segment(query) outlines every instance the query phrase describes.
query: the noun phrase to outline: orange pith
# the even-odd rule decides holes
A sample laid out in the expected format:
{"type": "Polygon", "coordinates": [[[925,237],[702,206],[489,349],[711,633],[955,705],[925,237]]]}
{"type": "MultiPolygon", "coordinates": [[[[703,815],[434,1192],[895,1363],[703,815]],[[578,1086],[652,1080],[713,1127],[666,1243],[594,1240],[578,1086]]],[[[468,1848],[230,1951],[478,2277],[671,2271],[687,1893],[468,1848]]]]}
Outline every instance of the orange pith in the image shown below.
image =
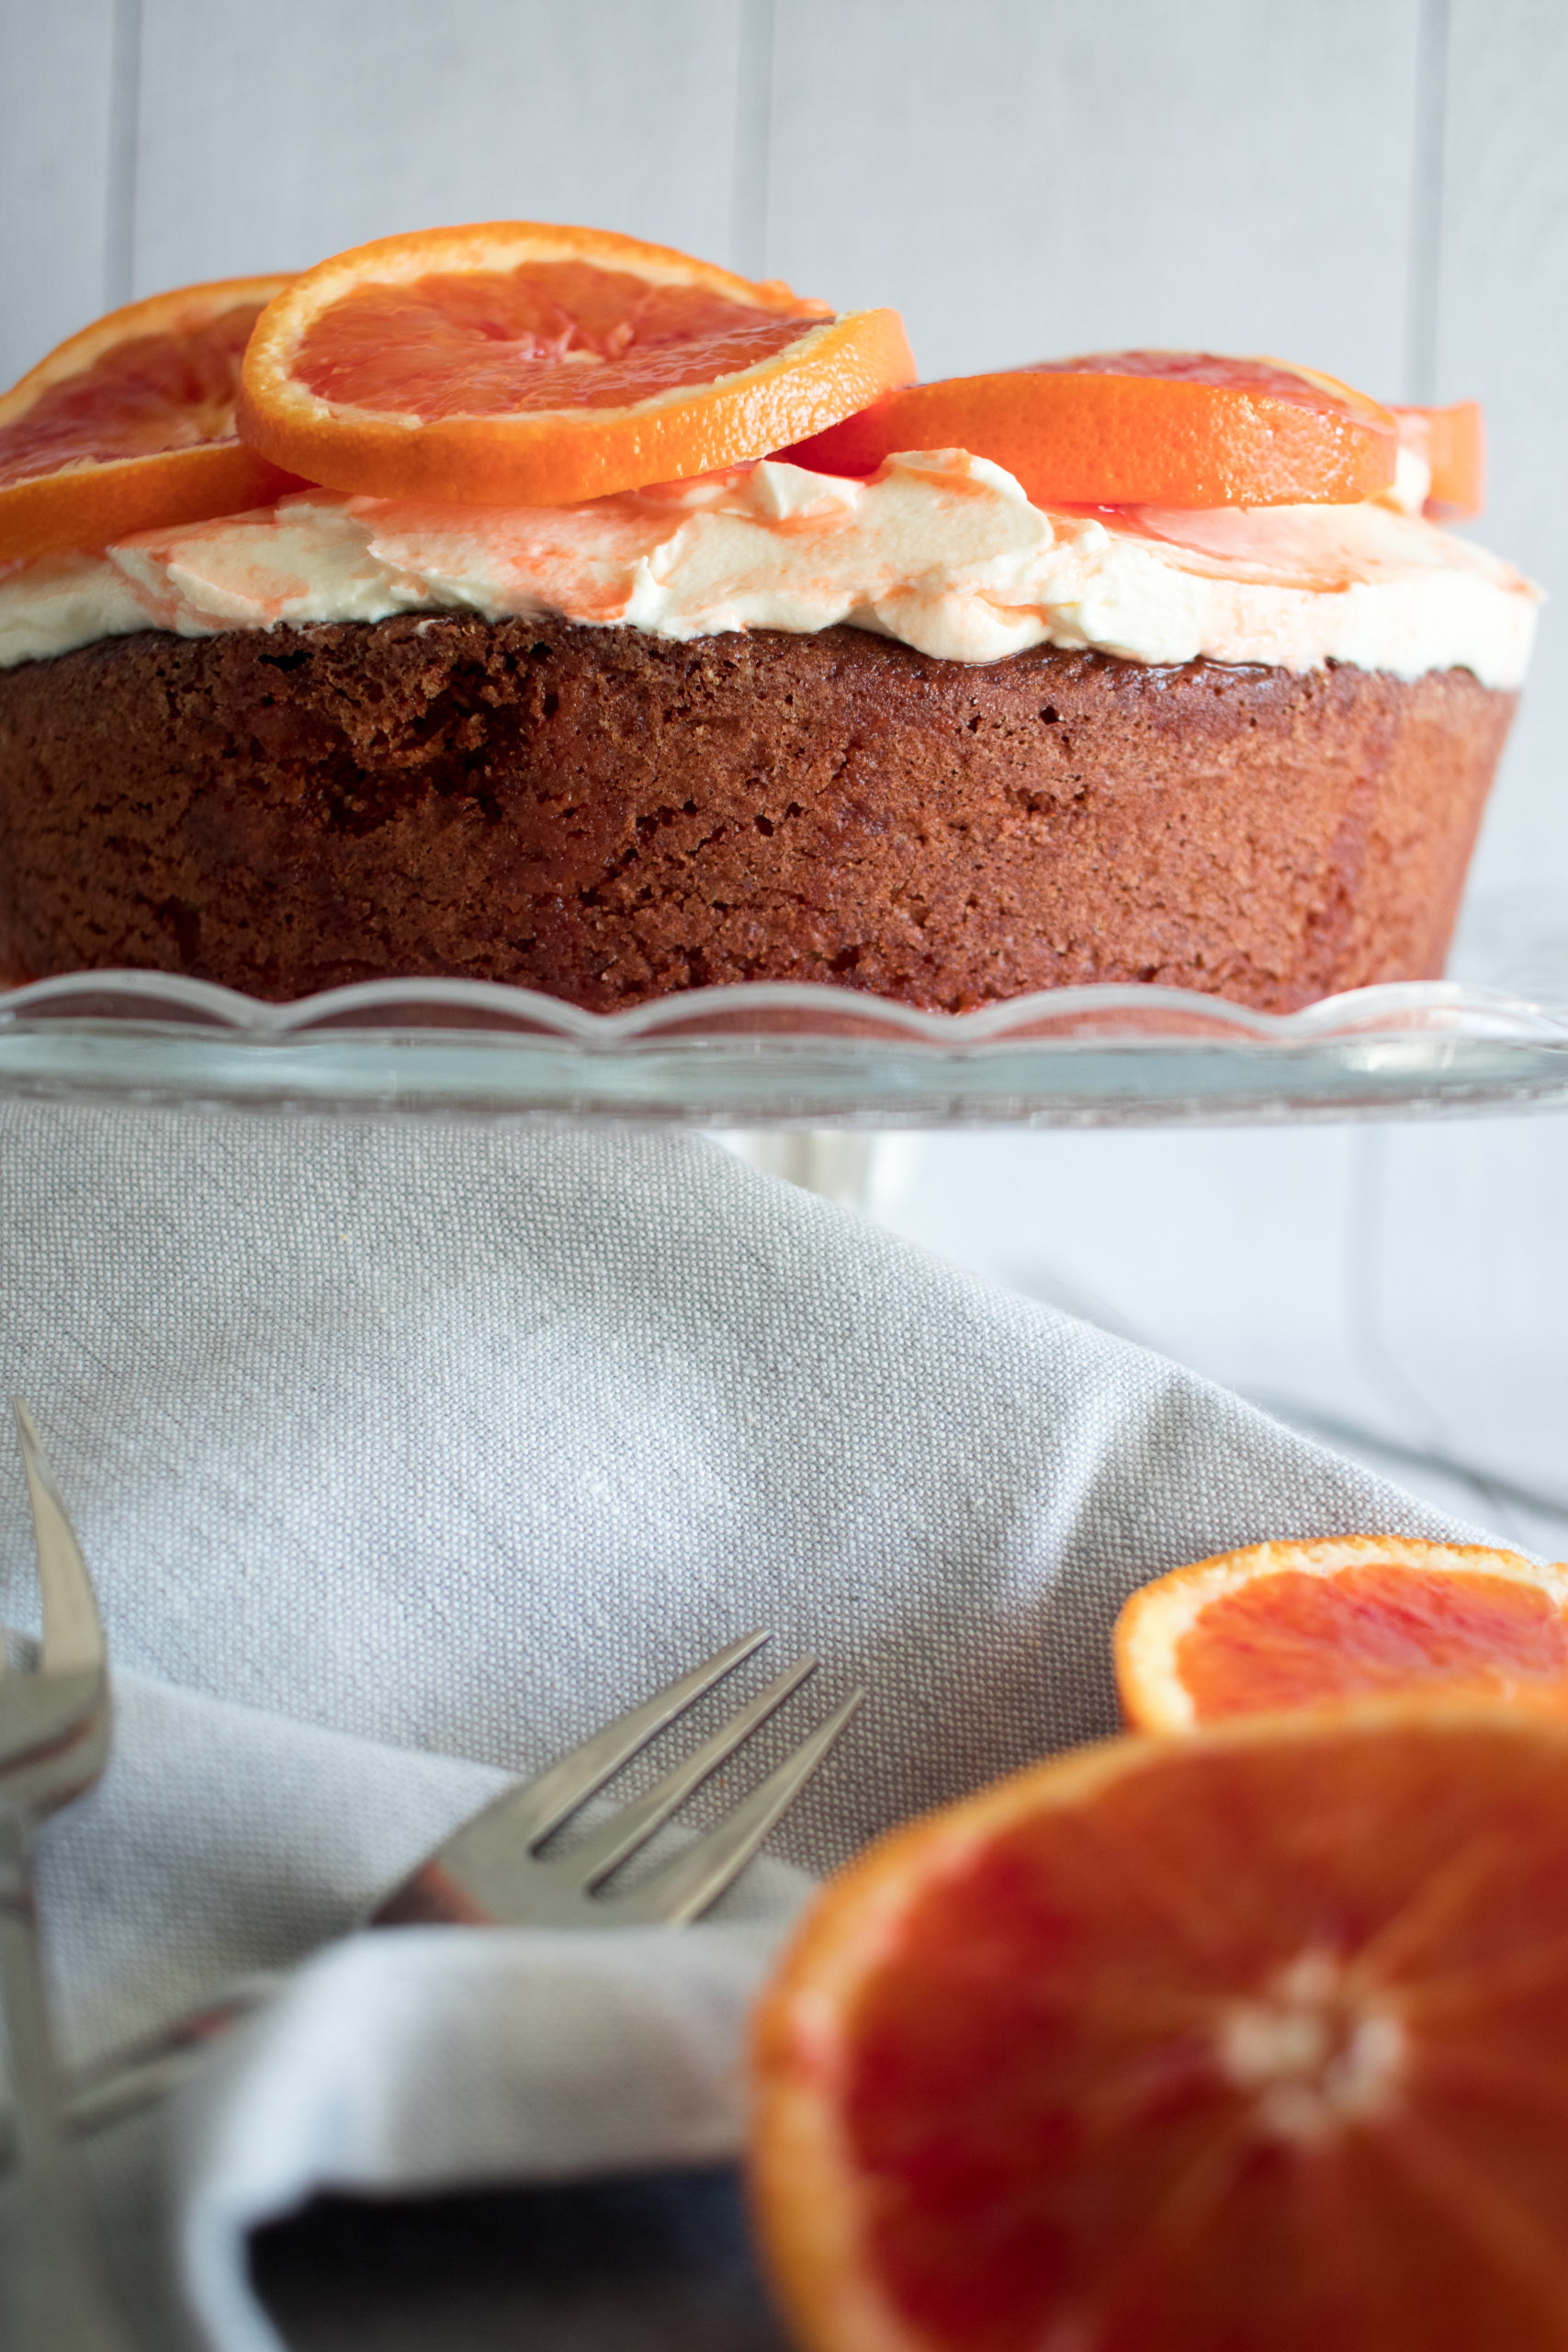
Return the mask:
{"type": "Polygon", "coordinates": [[[832,472],[866,473],[897,450],[955,447],[1004,466],[1036,503],[1211,507],[1358,502],[1387,487],[1395,474],[1396,434],[1392,413],[1335,379],[1274,360],[1237,360],[1200,354],[1131,351],[914,386],[786,453],[797,462],[832,472]]]}
{"type": "Polygon", "coordinates": [[[1255,1546],[1181,1568],[1140,1589],[1122,1608],[1114,1634],[1115,1665],[1123,1713],[1135,1728],[1172,1731],[1250,1712],[1404,1690],[1492,1696],[1568,1709],[1568,1567],[1538,1566],[1510,1553],[1387,1537],[1355,1537],[1255,1546]]]}
{"type": "Polygon", "coordinates": [[[246,353],[240,429],[258,450],[334,488],[386,495],[424,495],[479,504],[561,503],[692,476],[755,457],[847,415],[914,373],[897,314],[882,310],[841,318],[776,282],[755,283],[667,249],[604,232],[533,223],[494,223],[383,240],[319,266],[268,308],[246,353]]]}
{"type": "Polygon", "coordinates": [[[1401,1702],[1239,1723],[1170,1741],[1127,1739],[1047,1764],[897,1833],[828,1886],[761,2004],[756,2023],[751,2175],[760,2240],[783,2307],[811,2352],[1559,2352],[1568,2341],[1568,1723],[1528,1710],[1401,1702]]]}
{"type": "Polygon", "coordinates": [[[236,436],[234,414],[243,348],[260,311],[289,281],[273,277],[217,282],[152,298],[110,314],[59,347],[0,400],[0,562],[108,542],[133,530],[199,520],[266,503],[299,482],[245,447],[236,436]]]}

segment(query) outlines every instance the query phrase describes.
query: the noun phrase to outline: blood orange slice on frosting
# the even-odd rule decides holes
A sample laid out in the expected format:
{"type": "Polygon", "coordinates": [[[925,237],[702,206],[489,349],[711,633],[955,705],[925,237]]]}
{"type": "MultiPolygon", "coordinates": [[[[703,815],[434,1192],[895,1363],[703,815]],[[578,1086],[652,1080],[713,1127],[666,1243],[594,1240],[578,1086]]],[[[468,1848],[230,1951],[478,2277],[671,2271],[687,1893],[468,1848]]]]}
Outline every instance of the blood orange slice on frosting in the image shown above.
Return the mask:
{"type": "Polygon", "coordinates": [[[1116,1675],[1124,1714],[1139,1729],[1175,1731],[1247,1713],[1401,1692],[1494,1697],[1568,1709],[1568,1566],[1541,1566],[1506,1551],[1366,1535],[1258,1544],[1179,1568],[1141,1588],[1123,1607],[1113,1635],[1116,1675]]]}
{"type": "Polygon", "coordinates": [[[240,430],[263,455],[336,489],[382,495],[412,495],[479,504],[559,504],[692,476],[759,456],[839,421],[914,375],[899,316],[884,309],[840,317],[776,281],[754,283],[672,250],[588,229],[502,222],[382,239],[327,261],[300,278],[263,315],[245,358],[240,430]]]}
{"type": "Polygon", "coordinates": [[[959,447],[1007,468],[1037,503],[1205,507],[1354,503],[1387,488],[1394,478],[1397,440],[1393,414],[1336,379],[1284,362],[1179,352],[1132,350],[909,387],[784,454],[804,465],[839,473],[867,473],[899,450],[959,447]]]}
{"type": "Polygon", "coordinates": [[[236,437],[234,416],[242,355],[257,316],[289,279],[276,276],[227,280],[178,289],[117,310],[59,346],[0,399],[0,562],[102,544],[140,529],[192,522],[263,504],[299,483],[236,437]]]}
{"type": "Polygon", "coordinates": [[[1483,507],[1484,479],[1484,429],[1481,404],[1468,400],[1441,408],[1401,407],[1393,408],[1401,447],[1412,450],[1430,469],[1425,505],[1426,514],[1438,520],[1461,519],[1477,515],[1483,507]]]}

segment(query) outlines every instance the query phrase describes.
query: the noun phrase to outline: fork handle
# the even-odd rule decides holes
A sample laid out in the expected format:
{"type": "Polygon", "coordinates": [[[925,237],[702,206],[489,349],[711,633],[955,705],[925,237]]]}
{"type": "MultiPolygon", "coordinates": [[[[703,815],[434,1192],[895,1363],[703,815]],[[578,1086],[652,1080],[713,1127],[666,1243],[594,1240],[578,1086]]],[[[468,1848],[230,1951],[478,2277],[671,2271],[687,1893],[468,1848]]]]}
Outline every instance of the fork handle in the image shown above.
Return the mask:
{"type": "Polygon", "coordinates": [[[4,2269],[3,2292],[10,2321],[2,2339],[17,2352],[130,2352],[130,2338],[113,2314],[96,2274],[89,2222],[78,2165],[63,2129],[32,1880],[30,1822],[16,1811],[0,1808],[0,1994],[14,2109],[20,2200],[18,2244],[4,2269]]]}

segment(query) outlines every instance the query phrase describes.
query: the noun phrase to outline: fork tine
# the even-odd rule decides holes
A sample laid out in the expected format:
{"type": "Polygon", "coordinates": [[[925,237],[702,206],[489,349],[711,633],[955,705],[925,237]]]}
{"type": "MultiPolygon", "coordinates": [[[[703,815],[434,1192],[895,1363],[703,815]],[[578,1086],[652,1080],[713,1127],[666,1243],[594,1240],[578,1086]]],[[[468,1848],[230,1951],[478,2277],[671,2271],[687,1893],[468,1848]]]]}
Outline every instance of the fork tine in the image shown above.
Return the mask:
{"type": "Polygon", "coordinates": [[[709,1908],[749,1860],[824,1758],[865,1699],[864,1688],[858,1688],[732,1814],[626,1896],[602,1898],[615,1919],[629,1924],[685,1924],[709,1908]]]}
{"type": "Polygon", "coordinates": [[[29,1494],[42,1604],[41,1668],[49,1674],[96,1669],[104,1661],[104,1640],[97,1605],[86,1566],[52,1472],[24,1400],[14,1396],[13,1406],[29,1494]]]}
{"type": "Polygon", "coordinates": [[[716,1772],[816,1670],[817,1659],[808,1654],[792,1664],[643,1796],[628,1804],[598,1830],[581,1839],[560,1858],[560,1867],[590,1890],[645,1844],[704,1781],[716,1772]]]}
{"type": "Polygon", "coordinates": [[[509,1849],[532,1848],[558,1827],[654,1737],[771,1637],[764,1632],[755,1631],[740,1637],[612,1723],[525,1787],[509,1792],[475,1821],[476,1829],[492,1815],[509,1849]]]}

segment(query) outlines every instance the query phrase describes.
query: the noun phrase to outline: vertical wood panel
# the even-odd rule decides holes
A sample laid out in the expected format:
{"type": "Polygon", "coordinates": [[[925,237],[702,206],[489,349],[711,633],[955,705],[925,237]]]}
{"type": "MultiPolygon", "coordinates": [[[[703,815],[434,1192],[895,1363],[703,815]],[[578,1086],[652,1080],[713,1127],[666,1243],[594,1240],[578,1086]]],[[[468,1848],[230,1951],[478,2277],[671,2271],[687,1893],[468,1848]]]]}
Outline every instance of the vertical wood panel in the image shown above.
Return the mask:
{"type": "Polygon", "coordinates": [[[1535,1117],[1282,1132],[945,1135],[919,1138],[903,1187],[875,1210],[880,1223],[988,1277],[1167,1353],[1343,1445],[1346,1425],[1367,1433],[1360,1459],[1505,1541],[1559,1556],[1568,1537],[1568,1476],[1561,1435],[1568,1416],[1568,1359],[1560,1341],[1568,1287],[1568,1239],[1559,1210],[1568,1173],[1568,1120],[1535,1117]],[[1562,1509],[1542,1511],[1438,1469],[1431,1456],[1488,1467],[1562,1509]],[[1380,1438],[1429,1457],[1424,1464],[1381,1450],[1380,1438]]]}
{"type": "Polygon", "coordinates": [[[56,0],[43,7],[29,0],[6,0],[0,10],[0,386],[8,385],[47,350],[104,309],[114,47],[114,0],[56,0]]]}
{"type": "MultiPolygon", "coordinates": [[[[1500,978],[1512,972],[1561,998],[1568,991],[1568,470],[1563,467],[1562,422],[1568,358],[1568,15],[1558,0],[1449,0],[1441,223],[1433,338],[1433,396],[1481,398],[1487,411],[1491,477],[1488,508],[1474,535],[1522,566],[1553,594],[1472,877],[1465,929],[1492,952],[1474,967],[1500,978]]],[[[1456,1445],[1558,1493],[1566,1489],[1562,1433],[1568,1412],[1568,1266],[1562,1207],[1568,1170],[1568,1123],[1558,1117],[1387,1136],[1378,1302],[1388,1351],[1456,1445]]],[[[1511,1518],[1525,1543],[1561,1552],[1562,1532],[1516,1510],[1511,1518]]]]}
{"type": "Polygon", "coordinates": [[[1490,437],[1491,496],[1478,536],[1529,571],[1559,600],[1543,613],[1540,647],[1476,868],[1479,888],[1568,884],[1568,469],[1563,460],[1563,414],[1568,366],[1568,12],[1558,0],[1452,0],[1436,374],[1438,398],[1479,397],[1485,402],[1490,437]]]}
{"type": "MultiPolygon", "coordinates": [[[[1561,1115],[1390,1129],[1381,1140],[1375,1309],[1384,1347],[1400,1377],[1450,1449],[1476,1458],[1545,1493],[1567,1499],[1568,1354],[1562,1339],[1568,1305],[1568,1233],[1561,1209],[1568,1185],[1568,1120],[1561,1115]]],[[[1540,1529],[1529,1512],[1502,1517],[1503,1530],[1525,1544],[1562,1550],[1562,1528],[1540,1529]]]]}
{"type": "Polygon", "coordinates": [[[1094,1320],[1225,1382],[1372,1415],[1379,1399],[1358,1368],[1350,1298],[1341,1276],[1353,1212],[1354,1131],[1322,1126],[1295,1132],[942,1135],[924,1138],[907,1190],[882,1211],[882,1222],[993,1279],[1094,1320]]]}
{"type": "Polygon", "coordinates": [[[438,222],[510,217],[573,220],[620,229],[727,260],[734,234],[736,112],[741,16],[733,0],[595,0],[591,7],[562,7],[548,0],[469,0],[458,10],[415,0],[275,0],[256,10],[205,0],[146,0],[136,272],[141,291],[188,278],[309,264],[365,238],[438,222]]]}
{"type": "Polygon", "coordinates": [[[1396,398],[1402,384],[1415,158],[1419,17],[1416,0],[1316,0],[1310,9],[1284,9],[1267,0],[1209,0],[1200,11],[1155,0],[1106,0],[1088,10],[1063,0],[908,0],[895,13],[871,0],[777,0],[770,266],[843,304],[891,300],[905,311],[921,368],[928,373],[979,368],[1047,353],[1144,343],[1284,351],[1396,398]]]}

